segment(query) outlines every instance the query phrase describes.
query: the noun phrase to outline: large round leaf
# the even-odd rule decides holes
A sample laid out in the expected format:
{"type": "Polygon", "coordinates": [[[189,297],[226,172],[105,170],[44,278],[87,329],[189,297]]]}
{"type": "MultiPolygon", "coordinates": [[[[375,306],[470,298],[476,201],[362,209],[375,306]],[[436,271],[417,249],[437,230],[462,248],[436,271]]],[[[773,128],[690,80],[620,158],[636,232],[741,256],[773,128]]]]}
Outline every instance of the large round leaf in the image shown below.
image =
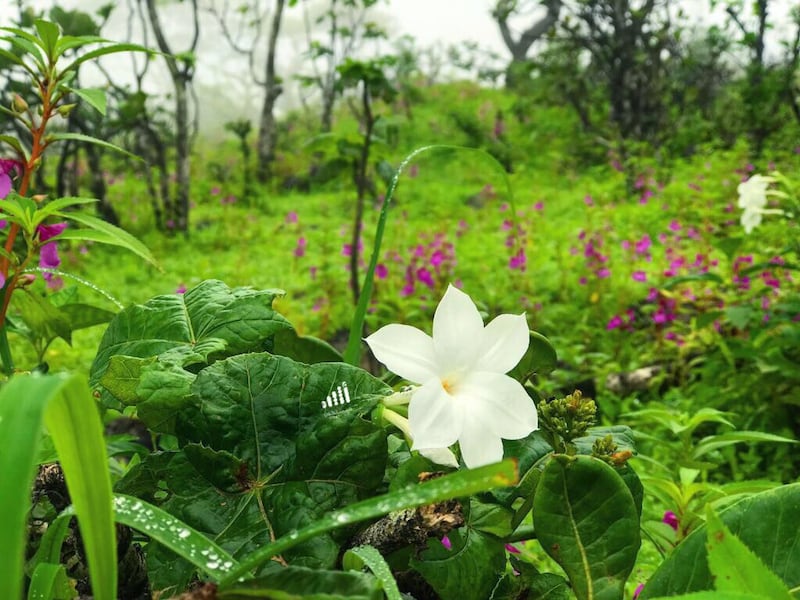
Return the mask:
{"type": "Polygon", "coordinates": [[[560,564],[569,577],[578,600],[617,600],[623,597],[624,584],[633,568],[640,543],[639,515],[629,488],[617,472],[604,462],[589,456],[554,455],[545,468],[535,494],[533,511],[535,532],[544,550],[560,564]]]}

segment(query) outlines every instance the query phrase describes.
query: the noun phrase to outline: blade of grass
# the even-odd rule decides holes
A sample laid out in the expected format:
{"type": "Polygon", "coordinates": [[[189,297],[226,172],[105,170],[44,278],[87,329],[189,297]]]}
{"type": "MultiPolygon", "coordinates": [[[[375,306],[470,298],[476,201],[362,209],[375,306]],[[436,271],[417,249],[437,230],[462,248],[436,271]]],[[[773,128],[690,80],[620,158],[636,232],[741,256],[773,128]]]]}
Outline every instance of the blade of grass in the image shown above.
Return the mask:
{"type": "Polygon", "coordinates": [[[422,147],[415,150],[404,158],[393,176],[382,204],[375,235],[371,257],[364,275],[364,281],[349,333],[348,341],[344,354],[344,361],[349,364],[358,366],[360,362],[363,325],[371,297],[374,280],[374,274],[378,261],[387,220],[389,206],[399,182],[400,176],[412,160],[420,154],[432,151],[466,152],[480,155],[501,172],[506,187],[512,222],[515,232],[517,228],[517,218],[511,183],[505,170],[500,162],[484,150],[460,146],[436,144],[422,147]]]}
{"type": "Polygon", "coordinates": [[[116,599],[117,577],[116,535],[114,521],[111,484],[101,420],[87,382],[83,377],[76,375],[62,379],[58,397],[50,402],[43,418],[57,451],[75,512],[77,516],[91,577],[93,595],[96,600],[112,600],[116,599]]]}

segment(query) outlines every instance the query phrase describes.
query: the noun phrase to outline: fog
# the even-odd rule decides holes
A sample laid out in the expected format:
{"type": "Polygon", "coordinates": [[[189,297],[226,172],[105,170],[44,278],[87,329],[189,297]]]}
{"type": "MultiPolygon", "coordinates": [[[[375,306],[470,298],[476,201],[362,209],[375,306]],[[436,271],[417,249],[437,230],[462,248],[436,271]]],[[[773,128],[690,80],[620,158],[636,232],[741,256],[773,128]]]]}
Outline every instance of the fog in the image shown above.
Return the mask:
{"type": "MultiPolygon", "coordinates": [[[[390,36],[377,51],[391,51],[391,42],[405,35],[414,36],[418,48],[434,48],[434,53],[444,60],[447,47],[471,41],[498,55],[501,64],[508,55],[497,26],[489,14],[496,0],[382,0],[371,11],[369,19],[379,23],[390,36]]],[[[200,101],[199,119],[203,133],[216,136],[226,121],[248,118],[256,122],[263,92],[249,74],[247,58],[233,50],[222,34],[218,21],[207,8],[214,6],[220,11],[226,0],[199,0],[201,8],[201,33],[197,53],[195,88],[200,101]]],[[[284,81],[284,90],[275,109],[280,113],[315,101],[312,91],[301,86],[294,76],[312,74],[305,52],[308,47],[305,19],[311,23],[327,7],[325,0],[302,1],[285,9],[277,55],[277,72],[284,81]]],[[[188,2],[165,1],[159,4],[161,20],[173,52],[179,53],[187,50],[192,37],[191,8],[188,2]]],[[[124,41],[130,33],[134,41],[156,47],[152,33],[145,35],[135,10],[136,0],[118,0],[102,34],[110,39],[124,41]]],[[[707,0],[679,0],[671,3],[670,9],[676,16],[681,10],[692,24],[725,23],[725,12],[719,5],[711,12],[707,0]]],[[[103,64],[119,83],[133,82],[134,60],[141,64],[142,56],[112,56],[103,59],[103,64]]],[[[770,21],[775,24],[775,33],[767,50],[774,55],[780,50],[776,40],[785,28],[789,11],[795,0],[771,0],[770,5],[770,21]]],[[[156,60],[147,73],[146,90],[153,94],[164,95],[169,93],[171,83],[163,61],[156,60]]],[[[238,44],[245,46],[252,45],[253,29],[238,22],[236,8],[241,2],[229,1],[229,22],[238,44]]],[[[56,3],[65,8],[75,8],[92,13],[108,0],[62,0],[56,3]]],[[[103,84],[103,78],[98,72],[88,72],[83,77],[93,85],[103,84]]],[[[45,11],[55,3],[50,0],[35,0],[32,5],[45,11]]],[[[532,13],[525,17],[525,22],[510,23],[520,29],[537,17],[532,13]]],[[[266,46],[266,34],[269,24],[265,22],[258,46],[266,46]]],[[[377,49],[372,45],[362,49],[367,56],[377,49]]],[[[255,60],[260,71],[263,54],[255,60]]],[[[14,0],[0,0],[0,4],[10,3],[14,0]]]]}

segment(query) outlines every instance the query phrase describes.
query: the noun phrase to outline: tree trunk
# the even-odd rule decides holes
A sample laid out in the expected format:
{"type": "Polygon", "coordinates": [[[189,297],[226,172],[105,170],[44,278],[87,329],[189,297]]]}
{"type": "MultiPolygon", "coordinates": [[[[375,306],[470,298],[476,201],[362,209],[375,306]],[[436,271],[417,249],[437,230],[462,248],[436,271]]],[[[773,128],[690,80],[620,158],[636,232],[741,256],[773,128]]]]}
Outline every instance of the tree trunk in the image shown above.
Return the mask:
{"type": "Polygon", "coordinates": [[[500,32],[506,46],[511,53],[512,59],[506,71],[506,86],[512,88],[519,83],[518,77],[528,59],[527,54],[532,44],[545,35],[558,21],[563,2],[563,0],[550,0],[545,3],[548,13],[542,18],[533,24],[520,35],[519,39],[514,39],[508,24],[509,10],[504,10],[500,1],[493,14],[498,24],[500,32]]]}
{"type": "Polygon", "coordinates": [[[265,71],[265,95],[262,107],[257,146],[257,154],[258,158],[257,175],[258,180],[263,183],[269,179],[277,140],[277,128],[274,113],[274,107],[277,99],[282,92],[282,86],[276,82],[275,61],[276,47],[280,29],[285,0],[276,0],[268,43],[268,50],[265,71]]]}
{"type": "MultiPolygon", "coordinates": [[[[181,69],[164,35],[154,0],[146,0],[148,15],[159,48],[163,54],[175,89],[175,111],[176,133],[175,145],[176,155],[176,169],[174,215],[166,214],[168,228],[170,219],[175,230],[188,233],[189,223],[190,148],[190,135],[188,97],[188,89],[193,77],[193,66],[187,62],[181,69]]],[[[194,52],[199,36],[198,6],[196,0],[191,1],[194,19],[194,37],[189,52],[194,52]]]]}

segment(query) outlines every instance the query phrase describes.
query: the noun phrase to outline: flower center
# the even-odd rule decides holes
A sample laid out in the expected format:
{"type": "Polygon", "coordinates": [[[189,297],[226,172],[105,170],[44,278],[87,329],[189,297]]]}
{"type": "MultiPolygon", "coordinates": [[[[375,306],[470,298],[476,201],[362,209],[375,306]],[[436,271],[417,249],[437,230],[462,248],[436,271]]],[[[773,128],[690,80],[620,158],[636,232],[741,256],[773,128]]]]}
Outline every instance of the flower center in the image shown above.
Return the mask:
{"type": "Polygon", "coordinates": [[[452,395],[454,394],[458,379],[455,375],[452,374],[442,378],[441,383],[443,388],[448,394],[452,395]]]}

